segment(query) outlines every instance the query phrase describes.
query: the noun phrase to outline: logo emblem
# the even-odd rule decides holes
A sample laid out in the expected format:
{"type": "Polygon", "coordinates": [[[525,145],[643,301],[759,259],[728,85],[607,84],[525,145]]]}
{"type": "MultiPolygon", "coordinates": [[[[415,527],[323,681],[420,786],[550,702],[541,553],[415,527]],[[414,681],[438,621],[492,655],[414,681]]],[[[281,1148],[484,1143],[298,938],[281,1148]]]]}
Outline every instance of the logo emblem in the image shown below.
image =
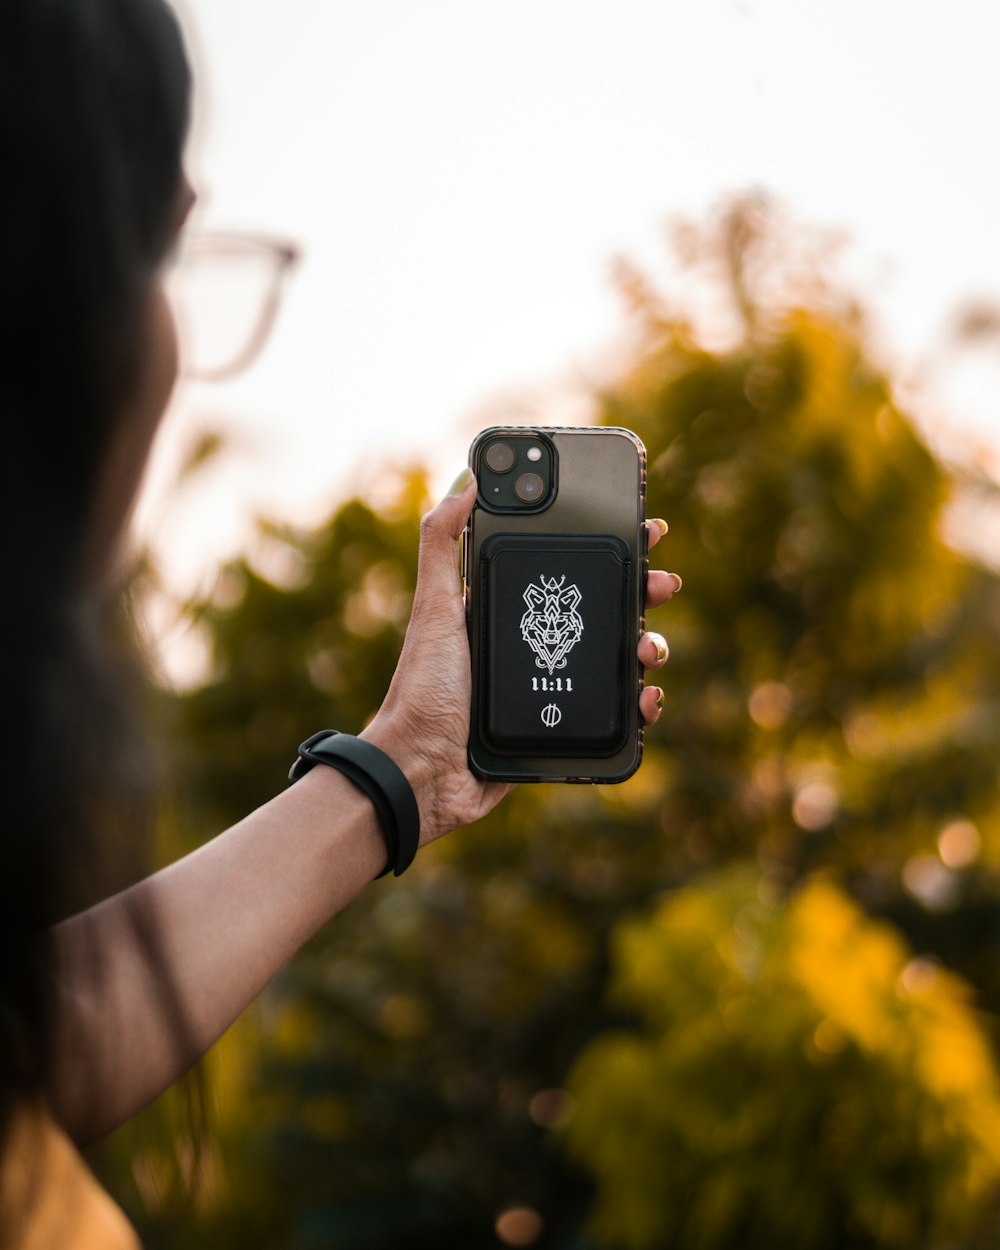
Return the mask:
{"type": "Polygon", "coordinates": [[[566,666],[566,656],[580,639],[584,628],[582,619],[577,610],[583,596],[576,585],[565,586],[566,579],[564,575],[558,579],[541,576],[538,583],[531,583],[522,594],[527,608],[521,620],[520,627],[523,640],[528,643],[535,655],[535,666],[547,669],[549,674],[566,666]]]}
{"type": "Polygon", "coordinates": [[[555,727],[562,720],[562,714],[558,706],[554,703],[550,703],[543,708],[541,715],[541,719],[544,725],[549,728],[555,727]]]}

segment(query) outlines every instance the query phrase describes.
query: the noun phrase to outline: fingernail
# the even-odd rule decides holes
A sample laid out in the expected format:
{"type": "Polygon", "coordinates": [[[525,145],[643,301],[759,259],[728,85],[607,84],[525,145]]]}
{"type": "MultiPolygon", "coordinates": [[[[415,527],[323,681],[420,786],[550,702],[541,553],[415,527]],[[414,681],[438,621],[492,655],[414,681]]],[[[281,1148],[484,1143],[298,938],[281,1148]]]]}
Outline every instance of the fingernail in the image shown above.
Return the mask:
{"type": "Polygon", "coordinates": [[[664,692],[661,688],[657,688],[656,704],[658,709],[662,710],[664,703],[664,692]]]}
{"type": "Polygon", "coordinates": [[[656,650],[657,661],[661,663],[665,662],[667,655],[667,648],[664,640],[658,638],[654,638],[654,643],[656,650]]]}
{"type": "Polygon", "coordinates": [[[661,518],[651,518],[651,523],[657,526],[660,530],[662,535],[667,535],[669,528],[667,522],[661,518]]]}
{"type": "Polygon", "coordinates": [[[681,577],[675,573],[670,573],[669,576],[675,584],[672,593],[675,594],[680,591],[683,585],[683,582],[681,577]]]}
{"type": "Polygon", "coordinates": [[[474,479],[474,473],[470,466],[466,466],[455,479],[450,488],[448,494],[451,495],[460,495],[467,489],[474,479]]]}

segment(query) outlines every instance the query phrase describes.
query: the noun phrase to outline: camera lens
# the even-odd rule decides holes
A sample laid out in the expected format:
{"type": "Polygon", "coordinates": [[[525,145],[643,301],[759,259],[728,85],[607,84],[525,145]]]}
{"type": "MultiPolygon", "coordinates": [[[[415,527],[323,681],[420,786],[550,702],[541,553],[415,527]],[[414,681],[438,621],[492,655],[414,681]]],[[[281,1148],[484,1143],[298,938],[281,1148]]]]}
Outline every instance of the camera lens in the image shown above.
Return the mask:
{"type": "Polygon", "coordinates": [[[538,474],[529,472],[523,474],[517,478],[514,484],[514,493],[522,502],[529,503],[537,502],[542,496],[545,488],[543,480],[538,474]]]}
{"type": "Polygon", "coordinates": [[[490,469],[499,474],[508,472],[514,465],[516,458],[516,454],[513,447],[506,443],[496,442],[489,446],[485,454],[485,462],[490,469]]]}

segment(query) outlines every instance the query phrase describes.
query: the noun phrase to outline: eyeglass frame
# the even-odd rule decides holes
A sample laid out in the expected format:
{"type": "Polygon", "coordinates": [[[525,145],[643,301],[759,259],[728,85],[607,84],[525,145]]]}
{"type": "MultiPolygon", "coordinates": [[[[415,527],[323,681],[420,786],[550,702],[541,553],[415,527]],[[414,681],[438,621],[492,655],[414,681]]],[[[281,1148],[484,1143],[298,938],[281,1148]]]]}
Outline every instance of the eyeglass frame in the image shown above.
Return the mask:
{"type": "Polygon", "coordinates": [[[284,283],[290,271],[301,259],[302,249],[289,240],[254,232],[202,230],[189,232],[174,260],[174,272],[180,272],[187,258],[196,258],[199,254],[234,255],[255,253],[269,255],[276,263],[261,309],[256,318],[252,332],[244,347],[232,359],[217,367],[199,367],[188,364],[182,370],[184,376],[200,381],[216,382],[229,380],[247,369],[259,355],[273,327],[281,300],[284,283]]]}

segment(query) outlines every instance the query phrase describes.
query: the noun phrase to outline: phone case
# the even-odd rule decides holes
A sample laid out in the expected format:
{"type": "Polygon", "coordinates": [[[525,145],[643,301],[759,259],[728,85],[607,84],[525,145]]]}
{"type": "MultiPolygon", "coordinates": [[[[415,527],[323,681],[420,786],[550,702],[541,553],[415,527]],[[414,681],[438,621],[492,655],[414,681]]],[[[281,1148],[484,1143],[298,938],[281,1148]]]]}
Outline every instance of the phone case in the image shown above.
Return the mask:
{"type": "Polygon", "coordinates": [[[463,563],[473,682],[469,759],[472,770],[484,778],[526,781],[621,782],[633,773],[641,761],[642,729],[637,702],[643,676],[635,648],[642,630],[647,558],[645,519],[646,453],[637,436],[618,428],[557,428],[508,426],[482,431],[470,449],[470,464],[479,479],[482,450],[500,437],[538,439],[551,480],[551,494],[541,505],[492,510],[480,491],[464,541],[463,563]]]}

